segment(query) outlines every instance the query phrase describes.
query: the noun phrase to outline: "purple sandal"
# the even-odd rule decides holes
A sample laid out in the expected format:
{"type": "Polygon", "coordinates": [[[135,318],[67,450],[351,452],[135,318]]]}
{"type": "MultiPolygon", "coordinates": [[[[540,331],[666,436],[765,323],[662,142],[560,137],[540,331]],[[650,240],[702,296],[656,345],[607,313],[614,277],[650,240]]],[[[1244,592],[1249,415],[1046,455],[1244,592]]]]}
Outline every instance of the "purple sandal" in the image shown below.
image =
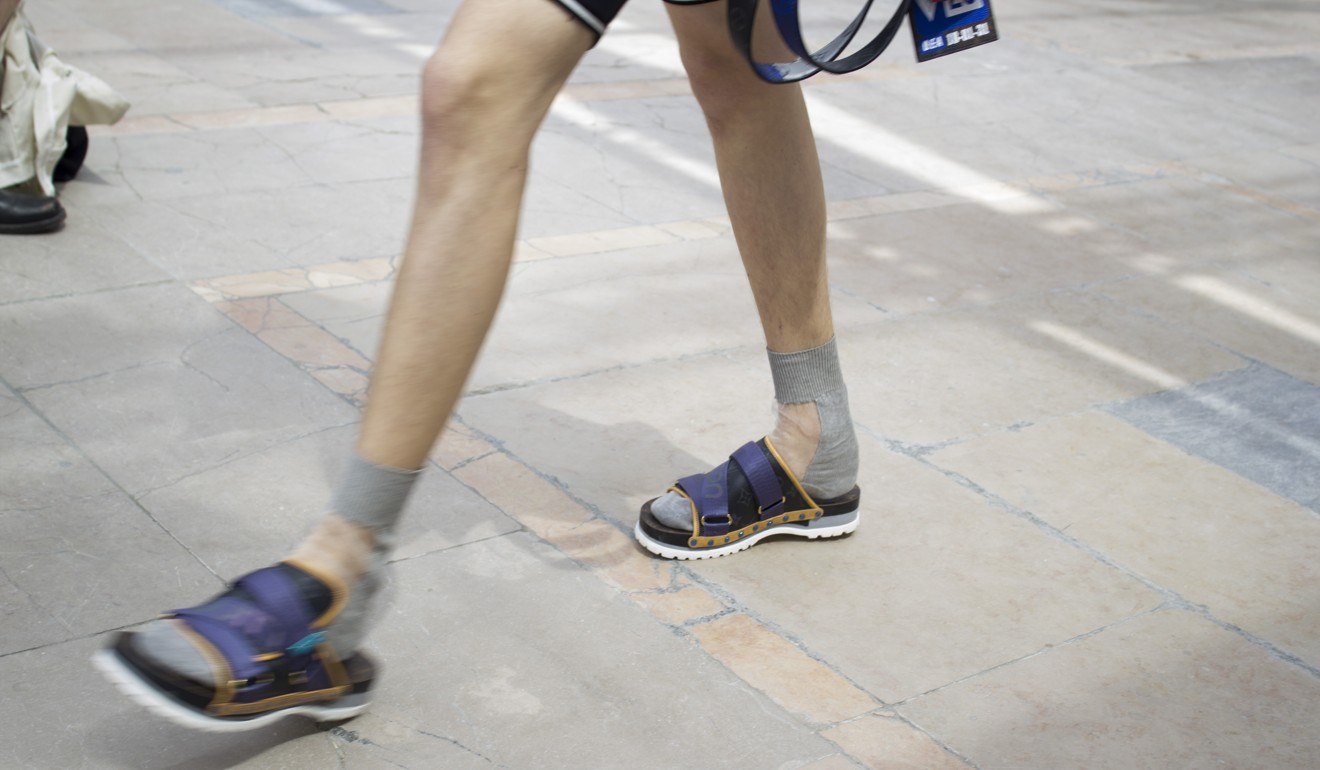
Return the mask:
{"type": "Polygon", "coordinates": [[[177,723],[207,731],[235,731],[253,729],[289,715],[301,713],[321,721],[348,719],[366,709],[375,673],[371,662],[359,652],[342,659],[326,640],[324,628],[339,615],[347,601],[347,589],[332,578],[300,564],[285,562],[243,576],[228,591],[197,607],[173,611],[162,616],[197,647],[214,672],[213,681],[197,681],[159,664],[135,645],[136,633],[120,632],[109,647],[98,652],[93,661],[122,690],[148,708],[177,723]]]}
{"type": "Polygon", "coordinates": [[[814,539],[847,535],[855,530],[859,521],[860,488],[855,487],[843,496],[827,500],[814,501],[784,462],[768,438],[742,445],[726,462],[708,473],[685,477],[669,489],[687,499],[692,511],[692,529],[677,530],[659,521],[651,511],[652,499],[643,506],[634,534],[646,550],[665,558],[684,559],[714,558],[743,550],[772,535],[789,535],[814,539]]]}

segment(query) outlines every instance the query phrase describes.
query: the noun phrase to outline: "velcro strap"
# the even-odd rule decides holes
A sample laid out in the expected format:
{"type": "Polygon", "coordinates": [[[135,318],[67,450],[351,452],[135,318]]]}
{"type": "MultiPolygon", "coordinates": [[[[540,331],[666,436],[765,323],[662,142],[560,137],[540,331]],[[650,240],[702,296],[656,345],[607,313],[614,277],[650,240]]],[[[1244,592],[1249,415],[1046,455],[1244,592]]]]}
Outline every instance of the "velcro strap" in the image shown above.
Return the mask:
{"type": "Polygon", "coordinates": [[[766,454],[755,442],[749,442],[735,451],[732,457],[749,481],[758,502],[759,516],[762,519],[779,515],[784,507],[785,497],[774,468],[766,454]]]}
{"type": "Polygon", "coordinates": [[[265,672],[267,667],[254,659],[258,656],[271,653],[281,653],[307,636],[314,617],[293,580],[277,566],[250,573],[240,579],[235,587],[237,595],[231,592],[201,606],[173,611],[171,615],[184,621],[211,644],[227,661],[236,679],[248,679],[265,672]]]}
{"type": "Polygon", "coordinates": [[[218,651],[227,662],[234,678],[247,680],[264,672],[266,667],[256,661],[255,657],[262,652],[261,641],[270,636],[277,622],[261,609],[234,597],[223,597],[202,607],[178,610],[172,613],[175,617],[183,620],[218,651]]]}
{"type": "Polygon", "coordinates": [[[710,535],[725,534],[729,531],[732,521],[728,508],[728,461],[705,475],[702,484],[701,500],[698,505],[702,534],[710,535]]]}
{"type": "Polygon", "coordinates": [[[302,638],[315,618],[294,581],[277,566],[253,572],[240,579],[237,585],[249,593],[253,602],[274,617],[282,620],[281,627],[285,632],[285,637],[277,641],[279,646],[266,652],[280,651],[302,638]]]}

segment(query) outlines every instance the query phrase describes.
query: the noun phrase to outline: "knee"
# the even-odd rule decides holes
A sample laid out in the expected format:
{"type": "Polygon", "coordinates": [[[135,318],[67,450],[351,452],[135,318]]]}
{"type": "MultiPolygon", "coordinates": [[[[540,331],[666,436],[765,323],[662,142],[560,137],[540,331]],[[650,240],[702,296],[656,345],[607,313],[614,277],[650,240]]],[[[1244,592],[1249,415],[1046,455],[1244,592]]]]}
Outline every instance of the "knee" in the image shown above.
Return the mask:
{"type": "Polygon", "coordinates": [[[445,50],[443,45],[427,62],[422,70],[420,102],[423,164],[429,160],[458,165],[484,167],[491,164],[510,167],[526,166],[531,143],[549,99],[532,85],[520,80],[486,56],[466,56],[445,50]]]}
{"type": "Polygon", "coordinates": [[[479,66],[454,66],[441,49],[431,56],[424,66],[421,75],[420,108],[424,143],[460,147],[469,143],[479,134],[478,128],[484,120],[484,115],[493,108],[489,91],[484,85],[490,76],[479,66]]]}
{"type": "Polygon", "coordinates": [[[761,106],[770,104],[783,95],[779,90],[785,86],[767,84],[755,75],[748,63],[730,46],[684,50],[682,54],[691,87],[712,131],[718,131],[741,118],[759,111],[761,106]]]}

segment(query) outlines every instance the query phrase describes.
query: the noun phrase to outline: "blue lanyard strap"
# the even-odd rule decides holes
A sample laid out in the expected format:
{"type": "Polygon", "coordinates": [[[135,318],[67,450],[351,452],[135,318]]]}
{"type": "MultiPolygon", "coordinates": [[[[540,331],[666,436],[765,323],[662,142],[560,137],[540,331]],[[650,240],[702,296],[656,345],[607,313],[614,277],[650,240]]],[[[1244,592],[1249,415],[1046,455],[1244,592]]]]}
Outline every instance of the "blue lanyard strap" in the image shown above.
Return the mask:
{"type": "Polygon", "coordinates": [[[751,52],[755,16],[758,0],[728,0],[729,24],[735,46],[763,80],[774,83],[797,82],[822,71],[838,74],[854,71],[872,62],[890,45],[908,11],[910,0],[903,0],[885,27],[871,40],[855,52],[840,58],[843,51],[851,42],[867,17],[873,0],[867,0],[850,24],[829,43],[813,52],[808,49],[802,38],[797,0],[770,0],[771,9],[780,35],[789,49],[800,58],[790,62],[759,63],[751,52]]]}

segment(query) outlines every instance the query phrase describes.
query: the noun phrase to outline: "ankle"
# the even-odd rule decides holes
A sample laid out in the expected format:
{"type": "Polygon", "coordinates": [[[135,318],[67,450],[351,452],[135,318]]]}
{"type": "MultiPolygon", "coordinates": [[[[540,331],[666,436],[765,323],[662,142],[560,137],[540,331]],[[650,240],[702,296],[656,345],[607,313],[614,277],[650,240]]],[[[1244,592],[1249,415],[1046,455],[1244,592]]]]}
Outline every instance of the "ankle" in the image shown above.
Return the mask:
{"type": "Polygon", "coordinates": [[[821,422],[819,412],[814,402],[784,404],[775,401],[776,420],[774,428],[768,436],[790,470],[801,479],[805,475],[818,449],[821,436],[821,422]]]}
{"type": "Polygon", "coordinates": [[[371,530],[349,521],[337,513],[330,512],[326,515],[317,526],[293,551],[290,558],[327,571],[347,584],[353,584],[369,570],[372,551],[375,545],[375,538],[371,530]]]}

